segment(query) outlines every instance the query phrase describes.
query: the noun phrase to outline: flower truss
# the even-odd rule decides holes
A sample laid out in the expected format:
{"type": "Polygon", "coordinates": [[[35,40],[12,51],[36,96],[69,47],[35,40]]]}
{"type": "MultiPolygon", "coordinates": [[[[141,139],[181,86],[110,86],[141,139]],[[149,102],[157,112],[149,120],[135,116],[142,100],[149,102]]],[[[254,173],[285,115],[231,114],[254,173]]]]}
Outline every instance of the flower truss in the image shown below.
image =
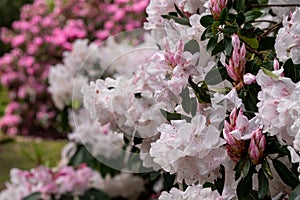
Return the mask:
{"type": "MultiPolygon", "coordinates": [[[[62,163],[72,165],[84,162],[101,173],[105,180],[115,180],[110,183],[104,181],[102,186],[97,187],[111,198],[177,200],[213,199],[222,200],[249,199],[297,199],[300,195],[300,69],[297,54],[299,29],[298,24],[300,8],[290,7],[291,14],[282,18],[281,13],[286,14],[286,10],[280,11],[274,21],[269,20],[273,10],[280,9],[275,1],[260,5],[261,1],[199,0],[151,0],[147,10],[148,17],[144,27],[151,32],[152,40],[158,48],[150,54],[138,54],[145,59],[128,58],[118,60],[108,73],[82,87],[83,103],[86,110],[76,110],[74,115],[77,120],[72,126],[76,129],[69,137],[78,144],[71,143],[64,149],[62,163]],[[139,173],[131,176],[129,181],[123,171],[118,173],[112,165],[118,159],[122,161],[122,165],[118,170],[139,173]],[[97,155],[112,162],[100,163],[91,155],[97,155]],[[122,179],[127,179],[127,189],[121,188],[122,179]],[[90,147],[90,155],[84,148],[82,144],[90,147]],[[138,160],[141,165],[132,165],[138,160]],[[120,193],[113,192],[116,187],[120,193]]],[[[69,92],[64,98],[64,91],[54,87],[52,91],[58,105],[66,105],[71,101],[69,92]]],[[[105,48],[98,48],[106,55],[125,51],[113,49],[125,47],[119,42],[109,41],[105,48]],[[109,50],[109,44],[114,47],[109,50]]],[[[99,56],[99,62],[107,65],[109,58],[99,56]]],[[[53,80],[61,78],[53,71],[53,80]]],[[[63,74],[73,80],[73,75],[63,74]]],[[[87,48],[87,43],[81,43],[87,48]]],[[[93,62],[92,58],[87,61],[93,62]]]]}

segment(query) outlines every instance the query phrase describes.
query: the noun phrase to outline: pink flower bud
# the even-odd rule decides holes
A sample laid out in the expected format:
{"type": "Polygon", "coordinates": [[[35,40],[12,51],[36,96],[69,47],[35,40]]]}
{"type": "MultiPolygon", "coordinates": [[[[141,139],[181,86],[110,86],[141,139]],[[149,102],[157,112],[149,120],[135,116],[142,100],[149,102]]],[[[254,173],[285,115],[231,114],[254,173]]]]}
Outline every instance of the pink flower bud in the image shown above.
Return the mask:
{"type": "Polygon", "coordinates": [[[261,159],[262,159],[264,151],[266,147],[266,137],[263,135],[262,130],[263,129],[259,128],[254,131],[253,130],[252,136],[250,142],[249,151],[249,155],[251,159],[251,161],[255,164],[259,164],[261,159]]]}
{"type": "Polygon", "coordinates": [[[229,117],[229,122],[225,120],[224,122],[223,137],[227,144],[226,145],[227,152],[229,156],[234,162],[238,162],[243,155],[247,152],[246,143],[246,141],[242,140],[242,136],[246,133],[246,129],[249,123],[248,119],[244,115],[242,110],[237,111],[239,110],[236,108],[234,108],[231,113],[229,117]]]}
{"type": "Polygon", "coordinates": [[[280,68],[279,62],[275,57],[273,64],[274,70],[279,70],[280,68]]]}
{"type": "Polygon", "coordinates": [[[232,35],[232,39],[233,51],[228,65],[226,65],[226,69],[228,74],[235,82],[235,84],[234,84],[236,87],[239,86],[238,89],[242,88],[243,86],[243,79],[245,71],[246,59],[246,50],[244,42],[241,47],[239,38],[237,34],[232,35]]]}
{"type": "Polygon", "coordinates": [[[227,4],[227,0],[210,0],[210,11],[213,16],[215,20],[219,20],[220,15],[222,11],[226,6],[227,4]]]}

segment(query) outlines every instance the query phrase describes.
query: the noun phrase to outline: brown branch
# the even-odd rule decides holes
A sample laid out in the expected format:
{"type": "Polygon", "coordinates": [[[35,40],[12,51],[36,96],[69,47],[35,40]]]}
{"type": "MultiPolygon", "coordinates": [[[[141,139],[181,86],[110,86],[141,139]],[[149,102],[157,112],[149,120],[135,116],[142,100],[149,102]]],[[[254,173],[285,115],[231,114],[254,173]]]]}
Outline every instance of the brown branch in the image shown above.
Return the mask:
{"type": "Polygon", "coordinates": [[[265,32],[261,35],[261,38],[265,37],[271,33],[272,32],[279,28],[281,26],[282,22],[280,22],[272,26],[265,32]]]}
{"type": "Polygon", "coordinates": [[[255,8],[270,7],[299,7],[300,5],[300,4],[250,4],[250,7],[255,8]]]}

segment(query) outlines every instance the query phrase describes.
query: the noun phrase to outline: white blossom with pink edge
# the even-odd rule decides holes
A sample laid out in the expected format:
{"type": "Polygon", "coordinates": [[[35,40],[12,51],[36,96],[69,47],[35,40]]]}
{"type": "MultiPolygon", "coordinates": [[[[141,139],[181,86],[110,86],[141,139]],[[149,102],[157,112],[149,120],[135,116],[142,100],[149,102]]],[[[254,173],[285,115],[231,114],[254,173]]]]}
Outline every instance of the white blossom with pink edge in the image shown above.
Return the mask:
{"type": "Polygon", "coordinates": [[[220,163],[226,159],[226,152],[225,148],[221,147],[225,142],[224,140],[219,137],[220,133],[217,128],[209,124],[206,117],[202,115],[197,115],[192,119],[191,123],[188,123],[184,120],[171,121],[171,124],[162,124],[158,129],[161,134],[160,138],[155,142],[151,144],[150,153],[155,163],[159,164],[164,170],[173,174],[177,173],[177,181],[181,183],[185,179],[185,183],[190,184],[200,181],[202,183],[215,177],[214,172],[220,165],[220,163]]]}
{"type": "Polygon", "coordinates": [[[300,9],[298,6],[295,11],[290,16],[291,20],[288,20],[288,16],[284,19],[283,23],[283,27],[278,31],[278,34],[276,38],[275,47],[276,53],[279,60],[284,62],[290,58],[293,60],[294,64],[300,64],[300,9]]]}
{"type": "Polygon", "coordinates": [[[198,199],[205,200],[224,200],[224,199],[216,190],[214,191],[211,190],[211,188],[203,188],[199,185],[194,185],[187,187],[188,188],[184,191],[178,190],[177,188],[173,188],[169,191],[171,192],[165,192],[165,191],[160,195],[159,200],[194,200],[198,199]]]}

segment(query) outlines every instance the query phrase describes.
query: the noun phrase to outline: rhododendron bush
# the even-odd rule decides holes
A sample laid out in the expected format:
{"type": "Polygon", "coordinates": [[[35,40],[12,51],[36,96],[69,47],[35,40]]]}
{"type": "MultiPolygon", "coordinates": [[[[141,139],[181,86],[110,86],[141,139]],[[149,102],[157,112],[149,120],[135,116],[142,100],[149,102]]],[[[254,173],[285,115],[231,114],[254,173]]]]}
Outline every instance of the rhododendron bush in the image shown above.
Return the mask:
{"type": "Polygon", "coordinates": [[[45,0],[35,0],[34,3],[23,6],[21,11],[20,20],[13,22],[11,29],[1,28],[1,40],[12,47],[11,51],[0,58],[0,65],[1,83],[8,88],[11,101],[7,108],[5,115],[0,121],[0,127],[3,132],[12,135],[18,134],[29,135],[47,135],[51,134],[55,137],[55,133],[67,131],[66,121],[67,115],[63,112],[59,112],[53,103],[47,89],[47,77],[50,66],[62,61],[63,52],[72,50],[72,43],[79,38],[88,38],[99,42],[110,36],[126,30],[131,30],[141,26],[145,17],[144,11],[149,1],[116,1],[56,0],[47,1],[45,0]]]}
{"type": "Polygon", "coordinates": [[[33,199],[35,194],[43,198],[50,194],[53,199],[64,199],[64,192],[82,199],[85,194],[91,194],[91,187],[105,198],[177,200],[212,199],[224,200],[241,199],[300,199],[300,88],[299,41],[300,5],[294,4],[281,6],[281,1],[181,0],[151,0],[146,10],[148,16],[144,26],[145,31],[130,32],[131,37],[127,39],[126,34],[110,38],[100,46],[86,40],[75,40],[71,52],[64,53],[63,62],[52,67],[49,74],[49,90],[58,109],[67,109],[72,119],[69,123],[73,130],[69,135],[70,143],[63,149],[60,167],[52,170],[55,175],[49,176],[51,187],[42,180],[28,182],[28,178],[16,178],[16,173],[25,174],[39,174],[40,167],[29,172],[12,171],[11,180],[3,194],[8,194],[14,189],[21,198],[33,199]],[[70,188],[57,186],[67,178],[69,173],[74,174],[83,169],[87,169],[77,185],[76,178],[70,181],[70,188]],[[21,190],[20,185],[29,185],[32,190],[21,190]],[[59,173],[65,170],[69,172],[60,179],[59,173]]]}

